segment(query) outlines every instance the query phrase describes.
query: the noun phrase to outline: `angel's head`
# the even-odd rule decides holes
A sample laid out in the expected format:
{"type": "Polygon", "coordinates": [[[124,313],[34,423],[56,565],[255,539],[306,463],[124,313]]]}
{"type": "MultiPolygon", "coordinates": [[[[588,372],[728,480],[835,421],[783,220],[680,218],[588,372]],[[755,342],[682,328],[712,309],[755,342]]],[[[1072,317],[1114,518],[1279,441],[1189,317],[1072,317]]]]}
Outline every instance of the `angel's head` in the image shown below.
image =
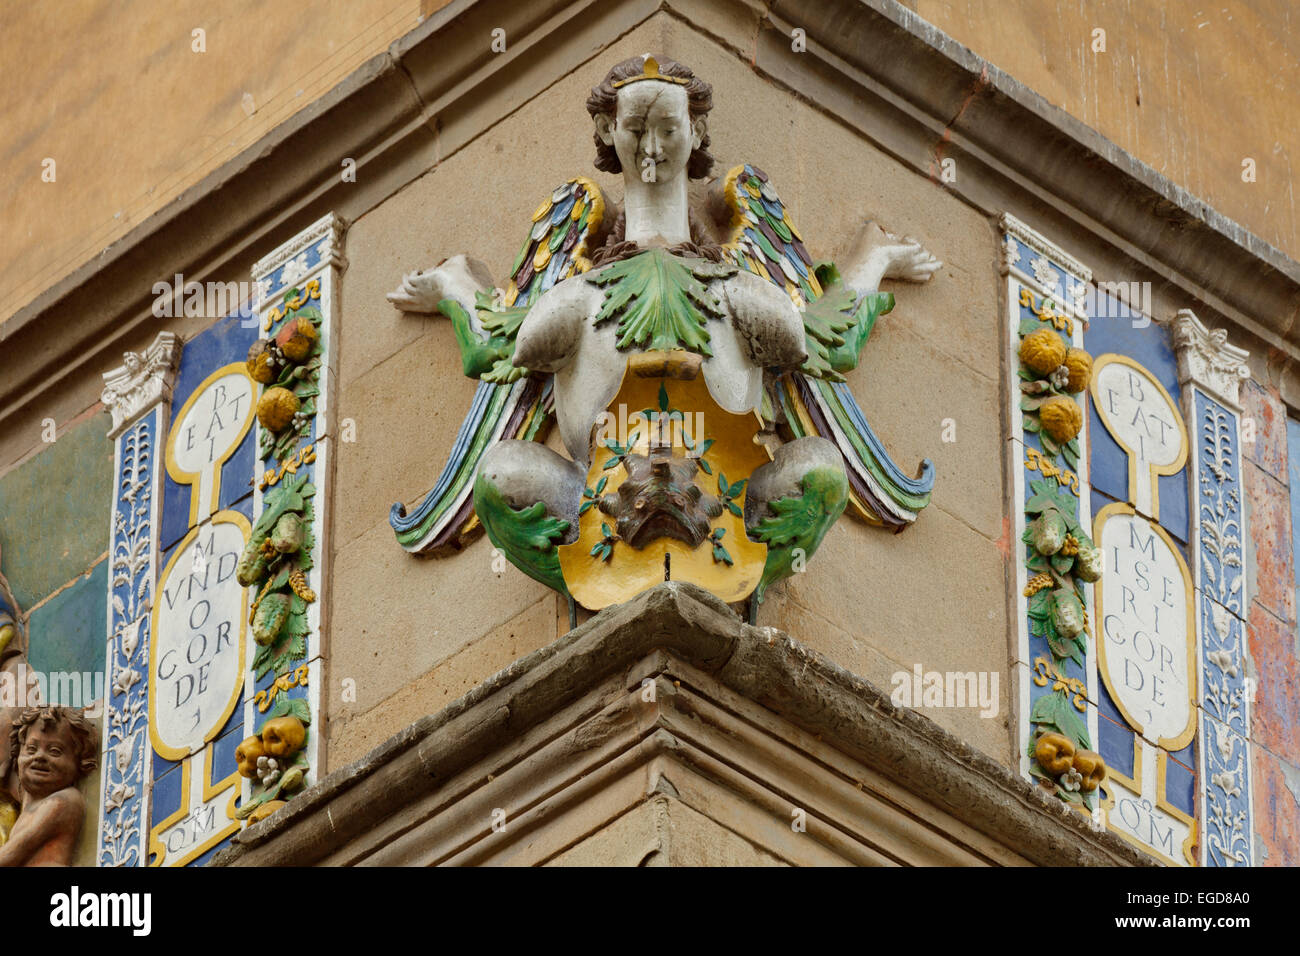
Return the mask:
{"type": "Polygon", "coordinates": [[[10,732],[10,760],[17,764],[20,786],[29,794],[40,798],[73,785],[96,768],[96,746],[93,728],[80,712],[72,708],[43,706],[24,709],[13,722],[10,732]]]}
{"type": "Polygon", "coordinates": [[[704,178],[714,163],[708,151],[707,116],[712,106],[712,88],[681,63],[647,54],[623,61],[612,68],[588,98],[587,108],[595,123],[596,168],[613,173],[623,172],[647,182],[664,182],[683,174],[693,179],[704,178]]]}

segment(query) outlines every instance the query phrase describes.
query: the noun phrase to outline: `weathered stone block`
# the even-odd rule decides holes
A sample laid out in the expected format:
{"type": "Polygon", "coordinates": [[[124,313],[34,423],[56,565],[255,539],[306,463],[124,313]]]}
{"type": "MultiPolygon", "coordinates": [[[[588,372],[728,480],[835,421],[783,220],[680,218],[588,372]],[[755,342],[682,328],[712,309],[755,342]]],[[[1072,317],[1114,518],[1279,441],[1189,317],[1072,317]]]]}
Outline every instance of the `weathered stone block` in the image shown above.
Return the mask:
{"type": "Polygon", "coordinates": [[[1254,427],[1255,442],[1242,442],[1243,458],[1254,463],[1282,483],[1288,484],[1287,465],[1288,458],[1286,417],[1286,410],[1276,387],[1264,387],[1253,379],[1247,379],[1242,384],[1240,394],[1242,404],[1243,436],[1247,429],[1254,427]],[[1253,420],[1253,426],[1245,425],[1247,419],[1253,420]]]}
{"type": "Polygon", "coordinates": [[[1300,866],[1300,768],[1283,760],[1265,748],[1251,743],[1251,756],[1254,796],[1255,864],[1262,866],[1300,866]]]}
{"type": "Polygon", "coordinates": [[[1250,706],[1250,734],[1252,739],[1295,765],[1300,767],[1300,663],[1297,659],[1295,629],[1279,621],[1275,616],[1256,603],[1252,603],[1249,621],[1249,650],[1257,683],[1254,701],[1250,706]]]}
{"type": "Polygon", "coordinates": [[[1296,597],[1294,587],[1294,560],[1291,527],[1290,501],[1287,488],[1254,464],[1246,461],[1243,465],[1243,484],[1247,501],[1246,511],[1249,518],[1251,544],[1249,581],[1253,591],[1252,597],[1284,622],[1294,623],[1296,618],[1296,597]]]}

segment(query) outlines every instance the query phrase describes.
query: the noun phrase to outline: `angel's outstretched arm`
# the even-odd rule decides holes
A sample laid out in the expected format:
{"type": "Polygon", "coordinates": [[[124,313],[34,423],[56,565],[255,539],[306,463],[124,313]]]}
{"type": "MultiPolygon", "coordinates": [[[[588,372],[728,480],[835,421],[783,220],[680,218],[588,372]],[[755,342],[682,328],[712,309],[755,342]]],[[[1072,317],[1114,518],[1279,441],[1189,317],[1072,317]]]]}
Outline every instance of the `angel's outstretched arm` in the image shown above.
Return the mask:
{"type": "Polygon", "coordinates": [[[464,374],[473,378],[488,375],[504,360],[507,367],[512,349],[510,343],[485,327],[479,314],[480,298],[493,287],[490,273],[482,263],[460,254],[445,260],[431,269],[413,272],[404,276],[400,287],[386,296],[396,308],[409,312],[445,315],[451,322],[462,356],[464,374]]]}
{"type": "Polygon", "coordinates": [[[419,313],[439,313],[439,302],[448,299],[455,300],[467,313],[474,313],[476,293],[493,288],[492,277],[484,264],[461,254],[444,260],[431,269],[413,271],[404,276],[400,287],[387,295],[387,300],[400,310],[419,313]]]}
{"type": "Polygon", "coordinates": [[[841,270],[845,285],[859,292],[875,292],[883,278],[893,278],[916,283],[924,283],[942,267],[942,262],[922,247],[918,241],[909,237],[901,237],[885,231],[876,222],[867,222],[860,231],[853,244],[841,270]]]}

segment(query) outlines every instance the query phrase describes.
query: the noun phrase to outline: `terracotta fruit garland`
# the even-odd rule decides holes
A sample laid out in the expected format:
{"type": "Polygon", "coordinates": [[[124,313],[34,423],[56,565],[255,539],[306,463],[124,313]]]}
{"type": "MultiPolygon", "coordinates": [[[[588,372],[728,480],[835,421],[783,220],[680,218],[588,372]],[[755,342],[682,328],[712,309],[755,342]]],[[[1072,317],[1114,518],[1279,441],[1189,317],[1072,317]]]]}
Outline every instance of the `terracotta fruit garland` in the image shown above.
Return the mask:
{"type": "Polygon", "coordinates": [[[1042,311],[1021,299],[1035,315],[1021,321],[1019,350],[1022,423],[1026,433],[1038,433],[1041,453],[1030,447],[1030,465],[1044,476],[1029,483],[1031,495],[1025,506],[1028,522],[1025,530],[1028,612],[1032,633],[1045,639],[1055,666],[1038,659],[1047,672],[1039,686],[1054,678],[1049,693],[1036,700],[1029,719],[1036,732],[1029,742],[1030,771],[1062,799],[1084,807],[1106,774],[1103,759],[1091,750],[1081,681],[1063,676],[1069,661],[1084,665],[1088,636],[1084,584],[1098,581],[1102,571],[1102,554],[1078,520],[1078,477],[1067,469],[1079,467],[1083,409],[1074,397],[1086,387],[1092,374],[1092,358],[1085,350],[1071,346],[1056,329],[1042,323],[1055,313],[1045,303],[1042,311]],[[1065,470],[1058,465],[1058,456],[1065,458],[1065,470]]]}

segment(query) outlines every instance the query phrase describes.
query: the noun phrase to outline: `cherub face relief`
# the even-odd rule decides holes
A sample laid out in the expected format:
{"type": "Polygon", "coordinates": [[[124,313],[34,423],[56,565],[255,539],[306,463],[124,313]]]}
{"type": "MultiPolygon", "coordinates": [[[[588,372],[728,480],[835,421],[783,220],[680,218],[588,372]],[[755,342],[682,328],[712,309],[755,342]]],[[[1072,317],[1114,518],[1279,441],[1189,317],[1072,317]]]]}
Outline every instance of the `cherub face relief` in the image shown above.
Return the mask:
{"type": "Polygon", "coordinates": [[[49,726],[39,721],[28,729],[19,750],[18,761],[19,781],[24,791],[36,797],[43,797],[76,783],[79,775],[78,750],[66,727],[55,725],[49,726]]]}

